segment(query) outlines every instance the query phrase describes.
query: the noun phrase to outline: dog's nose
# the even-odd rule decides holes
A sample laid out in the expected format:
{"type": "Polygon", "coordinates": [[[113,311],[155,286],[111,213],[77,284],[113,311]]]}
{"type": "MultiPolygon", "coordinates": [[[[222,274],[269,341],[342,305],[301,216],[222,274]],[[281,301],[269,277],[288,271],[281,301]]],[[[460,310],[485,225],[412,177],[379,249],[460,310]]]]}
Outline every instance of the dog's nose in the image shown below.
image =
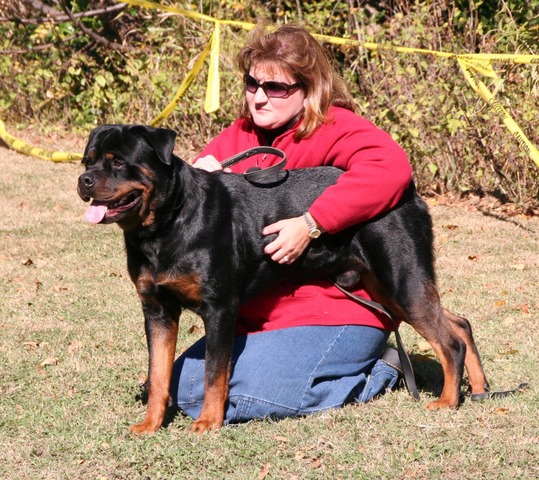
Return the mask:
{"type": "Polygon", "coordinates": [[[96,178],[95,175],[94,175],[89,172],[88,172],[81,174],[78,180],[79,186],[81,188],[90,188],[94,186],[96,182],[96,178]]]}

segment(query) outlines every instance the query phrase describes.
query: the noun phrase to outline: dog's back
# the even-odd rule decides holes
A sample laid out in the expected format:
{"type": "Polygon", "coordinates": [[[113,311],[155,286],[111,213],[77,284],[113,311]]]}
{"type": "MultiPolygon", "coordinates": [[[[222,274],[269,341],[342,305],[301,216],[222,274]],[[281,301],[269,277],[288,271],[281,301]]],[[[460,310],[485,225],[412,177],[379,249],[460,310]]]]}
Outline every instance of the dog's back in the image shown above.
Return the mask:
{"type": "Polygon", "coordinates": [[[245,284],[242,300],[250,298],[283,278],[301,280],[329,276],[346,288],[352,288],[359,283],[361,271],[371,270],[387,288],[392,297],[411,292],[403,292],[403,274],[410,276],[420,275],[424,280],[434,281],[432,222],[427,206],[417,194],[412,183],[396,208],[365,223],[351,227],[337,234],[325,235],[312,241],[306,253],[290,266],[276,265],[263,251],[263,247],[272,240],[274,236],[263,237],[261,232],[264,227],[279,220],[303,215],[328,186],[334,184],[343,172],[333,166],[291,170],[284,179],[269,185],[251,184],[240,175],[218,174],[219,182],[223,184],[233,198],[231,220],[236,227],[236,244],[249,253],[241,268],[244,274],[245,284]]]}

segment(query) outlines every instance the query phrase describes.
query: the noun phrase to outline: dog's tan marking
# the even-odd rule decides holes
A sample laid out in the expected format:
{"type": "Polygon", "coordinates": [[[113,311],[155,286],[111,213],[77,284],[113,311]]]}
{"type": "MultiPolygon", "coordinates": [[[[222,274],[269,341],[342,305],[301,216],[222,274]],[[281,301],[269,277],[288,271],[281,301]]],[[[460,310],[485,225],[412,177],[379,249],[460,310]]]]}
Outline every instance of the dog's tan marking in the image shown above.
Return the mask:
{"type": "Polygon", "coordinates": [[[201,434],[205,431],[210,430],[215,430],[221,428],[224,420],[224,406],[228,397],[229,385],[229,369],[223,367],[219,369],[218,375],[211,385],[205,377],[204,394],[204,401],[201,413],[197,420],[193,423],[190,429],[191,432],[201,434]]]}
{"type": "Polygon", "coordinates": [[[150,357],[148,384],[148,401],[146,414],[144,419],[140,424],[134,425],[130,428],[131,432],[137,435],[153,433],[159,429],[162,425],[167,405],[170,399],[170,384],[177,340],[178,328],[178,321],[171,321],[165,326],[154,323],[151,324],[152,331],[150,348],[150,357]]]}
{"type": "Polygon", "coordinates": [[[193,273],[189,274],[185,274],[178,276],[170,276],[166,274],[159,275],[157,279],[157,285],[165,287],[175,292],[177,295],[190,302],[198,304],[202,301],[201,284],[200,275],[193,273]]]}

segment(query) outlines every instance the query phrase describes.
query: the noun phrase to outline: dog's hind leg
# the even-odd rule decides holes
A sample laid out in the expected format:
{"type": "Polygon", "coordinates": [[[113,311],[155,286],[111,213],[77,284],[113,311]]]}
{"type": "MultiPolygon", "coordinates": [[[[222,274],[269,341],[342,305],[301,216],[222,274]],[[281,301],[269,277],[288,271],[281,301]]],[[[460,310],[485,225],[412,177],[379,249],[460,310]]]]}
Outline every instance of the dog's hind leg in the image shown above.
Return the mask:
{"type": "Polygon", "coordinates": [[[427,408],[434,410],[442,408],[456,408],[459,403],[466,351],[466,344],[456,332],[444,313],[435,284],[430,281],[424,282],[420,289],[415,282],[412,287],[413,292],[406,293],[401,290],[398,302],[390,297],[373,272],[365,271],[360,273],[363,285],[375,300],[385,306],[392,314],[396,318],[402,319],[411,325],[432,347],[440,360],[444,375],[444,385],[440,398],[428,404],[427,408]]]}
{"type": "Polygon", "coordinates": [[[456,333],[462,338],[466,345],[465,367],[468,375],[469,392],[474,393],[485,393],[489,386],[481,362],[479,353],[472,334],[472,329],[469,321],[465,318],[455,314],[444,308],[444,313],[446,317],[456,333]]]}
{"type": "Polygon", "coordinates": [[[439,301],[433,301],[426,310],[423,306],[411,309],[411,315],[407,320],[421,336],[427,340],[440,360],[444,376],[443,388],[439,399],[429,403],[426,407],[432,410],[443,408],[456,408],[460,401],[460,392],[462,381],[467,348],[466,344],[454,330],[445,315],[439,301]]]}

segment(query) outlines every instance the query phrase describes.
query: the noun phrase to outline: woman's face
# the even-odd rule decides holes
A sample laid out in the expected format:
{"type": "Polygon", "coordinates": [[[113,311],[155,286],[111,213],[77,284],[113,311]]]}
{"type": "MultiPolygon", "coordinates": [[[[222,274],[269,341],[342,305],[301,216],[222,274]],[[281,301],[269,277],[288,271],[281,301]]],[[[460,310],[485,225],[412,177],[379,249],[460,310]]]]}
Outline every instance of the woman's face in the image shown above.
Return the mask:
{"type": "MultiPolygon", "coordinates": [[[[253,93],[247,91],[245,92],[247,104],[252,117],[253,121],[258,127],[270,130],[284,126],[292,119],[305,110],[305,94],[301,88],[294,88],[289,91],[288,95],[282,98],[268,97],[263,88],[259,88],[253,93]]],[[[271,81],[283,83],[291,85],[297,81],[287,72],[272,66],[261,64],[251,66],[249,74],[261,84],[265,82],[271,81]]]]}

